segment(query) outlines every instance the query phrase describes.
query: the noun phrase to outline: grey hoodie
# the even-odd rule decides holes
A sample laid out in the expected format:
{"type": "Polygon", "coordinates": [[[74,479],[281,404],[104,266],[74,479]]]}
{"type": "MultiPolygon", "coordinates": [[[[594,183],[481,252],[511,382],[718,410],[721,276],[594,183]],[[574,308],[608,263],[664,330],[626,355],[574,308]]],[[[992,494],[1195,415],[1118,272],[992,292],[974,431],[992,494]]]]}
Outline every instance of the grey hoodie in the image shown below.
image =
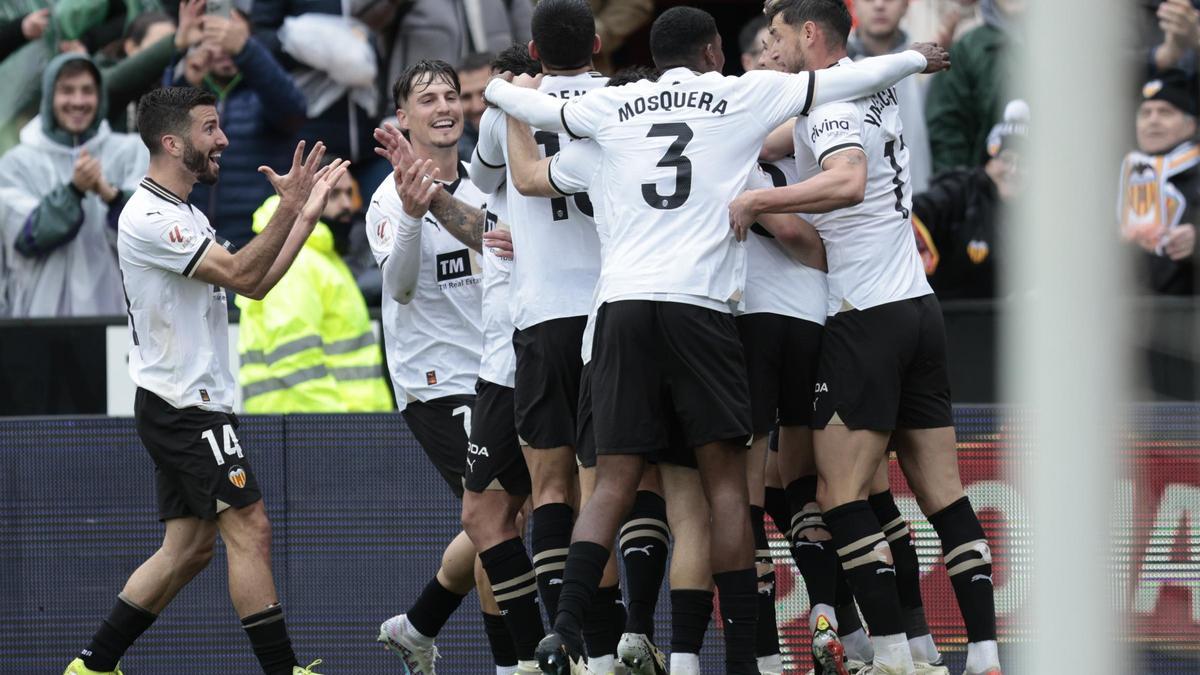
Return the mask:
{"type": "Polygon", "coordinates": [[[91,60],[79,54],[62,54],[51,61],[43,75],[41,112],[21,130],[20,144],[0,158],[0,235],[3,245],[0,291],[7,300],[7,317],[40,317],[124,314],[125,309],[115,247],[117,215],[126,198],[135,188],[148,167],[148,152],[137,136],[112,133],[105,119],[106,99],[102,85],[96,119],[86,132],[75,137],[57,126],[52,109],[54,84],[64,65],[75,60],[91,60]],[[96,194],[81,194],[71,183],[75,161],[84,149],[101,163],[106,180],[123,193],[110,207],[96,194]]]}

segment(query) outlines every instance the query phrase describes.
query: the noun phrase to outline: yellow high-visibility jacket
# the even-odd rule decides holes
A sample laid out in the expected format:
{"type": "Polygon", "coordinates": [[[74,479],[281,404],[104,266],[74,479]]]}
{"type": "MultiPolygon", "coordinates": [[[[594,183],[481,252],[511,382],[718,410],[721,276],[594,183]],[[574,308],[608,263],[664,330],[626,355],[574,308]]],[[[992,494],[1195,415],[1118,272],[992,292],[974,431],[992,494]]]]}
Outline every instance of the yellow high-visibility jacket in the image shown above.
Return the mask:
{"type": "MultiPolygon", "coordinates": [[[[384,369],[382,353],[371,325],[367,308],[352,274],[334,249],[332,231],[319,221],[289,270],[261,302],[240,296],[235,300],[241,312],[238,346],[241,362],[239,379],[243,392],[244,409],[248,413],[337,412],[389,411],[394,409],[384,369]]],[[[264,229],[277,208],[280,197],[272,196],[253,214],[253,229],[257,234],[264,229]]]]}

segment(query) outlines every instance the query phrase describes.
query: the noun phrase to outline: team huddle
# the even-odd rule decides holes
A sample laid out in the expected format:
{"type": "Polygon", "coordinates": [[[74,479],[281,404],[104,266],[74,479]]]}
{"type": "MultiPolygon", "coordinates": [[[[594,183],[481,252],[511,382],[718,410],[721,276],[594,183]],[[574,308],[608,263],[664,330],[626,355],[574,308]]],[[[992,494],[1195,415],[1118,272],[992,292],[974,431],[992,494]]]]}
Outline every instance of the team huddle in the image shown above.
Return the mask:
{"type": "MultiPolygon", "coordinates": [[[[725,673],[783,673],[765,514],[786,538],[811,600],[812,653],[815,673],[948,673],[924,617],[916,552],[888,485],[887,454],[894,451],[920,507],[936,530],[967,631],[967,675],[999,675],[990,549],[958,475],[942,317],[913,240],[908,160],[894,85],[905,77],[950,67],[945,51],[931,44],[853,63],[844,51],[852,20],[842,0],[771,0],[764,69],[726,78],[719,33],[710,14],[687,6],[667,10],[653,24],[649,44],[656,68],[627,70],[610,79],[592,70],[600,41],[587,0],[540,0],[532,14],[532,42],[500,53],[470,167],[456,157],[464,122],[457,73],[443,61],[418,61],[393,86],[398,124],[376,130],[377,150],[395,169],[370,198],[365,230],[384,280],[383,319],[386,354],[398,407],[429,460],[462,502],[462,532],[448,543],[437,571],[407,611],[383,622],[378,637],[412,675],[435,673],[435,638],[469,592],[477,588],[497,673],[695,673],[716,597],[725,645],[725,673]],[[660,650],[653,618],[670,551],[671,644],[660,650]]],[[[130,321],[137,430],[155,462],[164,545],[129,578],[112,612],[66,674],[119,673],[119,659],[181,588],[208,563],[218,532],[228,548],[230,595],[264,673],[310,674],[293,652],[269,566],[270,531],[256,478],[238,439],[226,349],[225,289],[261,299],[286,272],[348,166],[300,143],[287,175],[261,168],[281,197],[269,226],[240,251],[220,242],[206,218],[186,202],[194,183],[216,181],[225,141],[211,96],[192,88],[151,91],[138,106],[138,129],[151,154],[150,171],[120,216],[118,247],[130,321]]]]}

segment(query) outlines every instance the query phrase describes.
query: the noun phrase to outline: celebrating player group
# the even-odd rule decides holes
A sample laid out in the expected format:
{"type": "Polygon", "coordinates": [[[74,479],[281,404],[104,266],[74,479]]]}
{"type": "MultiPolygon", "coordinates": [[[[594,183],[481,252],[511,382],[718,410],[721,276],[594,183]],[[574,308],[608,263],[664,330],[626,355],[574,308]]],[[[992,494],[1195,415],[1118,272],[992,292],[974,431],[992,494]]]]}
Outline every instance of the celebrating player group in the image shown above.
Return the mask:
{"type": "MultiPolygon", "coordinates": [[[[699,653],[717,598],[727,674],[784,673],[775,618],[774,571],[764,524],[767,513],[785,538],[812,602],[809,618],[816,674],[948,673],[924,619],[916,551],[888,486],[888,452],[894,452],[922,511],[936,530],[968,636],[966,675],[999,675],[990,548],[958,475],[942,316],[913,241],[908,157],[894,85],[905,77],[949,68],[947,52],[931,44],[853,63],[845,54],[852,20],[843,0],[768,0],[770,35],[756,71],[725,77],[721,38],[710,14],[678,6],[659,15],[649,34],[655,69],[629,69],[610,79],[592,70],[600,42],[588,0],[539,0],[532,15],[532,41],[499,54],[470,166],[457,160],[464,118],[457,73],[443,61],[419,61],[393,87],[398,125],[376,129],[377,151],[395,170],[371,195],[365,229],[385,284],[382,310],[387,360],[399,410],[437,471],[462,502],[462,532],[447,545],[436,571],[407,611],[383,622],[378,637],[411,675],[434,674],[437,635],[468,593],[477,588],[497,673],[700,673],[699,653]],[[654,611],[669,566],[670,649],[655,636],[654,611]]],[[[154,461],[165,536],[161,548],[133,573],[90,643],[66,669],[68,675],[118,674],[120,657],[211,557],[218,533],[227,545],[230,596],[264,673],[307,674],[293,652],[270,569],[270,528],[250,459],[235,433],[234,380],[227,362],[226,289],[260,299],[286,273],[348,166],[300,143],[288,174],[261,168],[282,199],[266,230],[235,252],[186,200],[195,182],[216,182],[225,145],[214,98],[194,88],[151,91],[138,105],[138,129],[152,156],[148,174],[119,217],[118,250],[128,306],[137,431],[154,461]]],[[[480,672],[447,654],[443,672],[480,672]]]]}

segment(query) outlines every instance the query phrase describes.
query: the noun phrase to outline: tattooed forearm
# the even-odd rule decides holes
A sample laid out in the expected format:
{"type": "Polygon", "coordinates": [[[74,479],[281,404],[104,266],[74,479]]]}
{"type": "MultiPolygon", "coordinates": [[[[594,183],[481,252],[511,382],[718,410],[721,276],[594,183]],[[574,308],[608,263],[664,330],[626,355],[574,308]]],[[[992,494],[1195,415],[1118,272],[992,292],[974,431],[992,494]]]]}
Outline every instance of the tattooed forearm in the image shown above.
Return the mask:
{"type": "Polygon", "coordinates": [[[484,210],[467,205],[442,190],[434,199],[429,209],[445,230],[465,245],[478,252],[482,252],[483,235],[486,221],[486,215],[484,210]]]}

